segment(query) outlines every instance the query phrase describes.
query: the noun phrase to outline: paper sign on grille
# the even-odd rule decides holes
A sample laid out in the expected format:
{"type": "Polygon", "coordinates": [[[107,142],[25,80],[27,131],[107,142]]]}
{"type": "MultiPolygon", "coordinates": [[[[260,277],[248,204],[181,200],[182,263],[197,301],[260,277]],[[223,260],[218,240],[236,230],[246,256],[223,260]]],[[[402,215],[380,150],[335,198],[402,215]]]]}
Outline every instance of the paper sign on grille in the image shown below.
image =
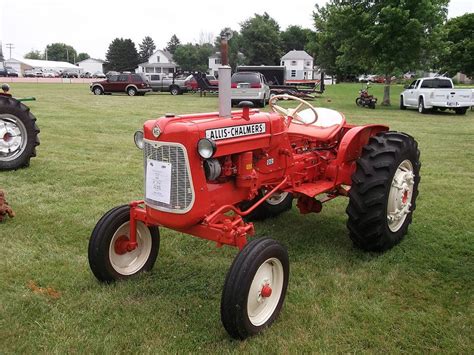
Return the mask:
{"type": "Polygon", "coordinates": [[[172,164],[170,163],[155,160],[147,158],[146,179],[146,198],[149,199],[167,204],[170,204],[171,190],[171,180],[172,164]]]}

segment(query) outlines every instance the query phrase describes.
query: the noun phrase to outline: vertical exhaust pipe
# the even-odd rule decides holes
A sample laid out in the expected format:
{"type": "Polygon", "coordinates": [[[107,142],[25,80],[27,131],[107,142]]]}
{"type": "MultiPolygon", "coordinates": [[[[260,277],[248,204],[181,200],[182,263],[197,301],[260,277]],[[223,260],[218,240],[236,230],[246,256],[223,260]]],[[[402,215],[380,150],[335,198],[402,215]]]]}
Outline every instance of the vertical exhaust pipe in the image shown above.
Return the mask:
{"type": "Polygon", "coordinates": [[[219,76],[219,87],[218,91],[219,95],[219,116],[225,118],[231,118],[231,67],[227,65],[226,66],[222,66],[218,68],[219,76]]]}
{"type": "Polygon", "coordinates": [[[228,40],[230,40],[232,36],[232,31],[221,33],[221,44],[220,48],[221,52],[221,66],[218,70],[219,76],[218,80],[219,84],[219,116],[225,118],[231,118],[231,68],[228,61],[228,40]]]}

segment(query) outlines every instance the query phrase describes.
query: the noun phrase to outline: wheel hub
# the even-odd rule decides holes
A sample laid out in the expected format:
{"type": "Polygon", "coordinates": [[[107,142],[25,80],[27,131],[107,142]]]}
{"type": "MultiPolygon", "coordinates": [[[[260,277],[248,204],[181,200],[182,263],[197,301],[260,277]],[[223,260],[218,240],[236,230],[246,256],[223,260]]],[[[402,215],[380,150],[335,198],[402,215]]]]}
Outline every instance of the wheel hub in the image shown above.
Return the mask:
{"type": "Polygon", "coordinates": [[[22,153],[26,145],[26,141],[22,138],[26,135],[26,129],[22,123],[15,118],[11,117],[0,117],[0,156],[7,156],[9,160],[14,158],[22,153]]]}
{"type": "Polygon", "coordinates": [[[387,207],[387,219],[389,228],[393,232],[397,232],[401,227],[410,211],[414,184],[414,179],[413,166],[409,160],[404,160],[398,167],[395,173],[391,184],[387,207]]]}
{"type": "Polygon", "coordinates": [[[272,293],[272,289],[269,284],[265,284],[262,288],[260,292],[260,294],[262,298],[266,298],[270,297],[272,293]]]}

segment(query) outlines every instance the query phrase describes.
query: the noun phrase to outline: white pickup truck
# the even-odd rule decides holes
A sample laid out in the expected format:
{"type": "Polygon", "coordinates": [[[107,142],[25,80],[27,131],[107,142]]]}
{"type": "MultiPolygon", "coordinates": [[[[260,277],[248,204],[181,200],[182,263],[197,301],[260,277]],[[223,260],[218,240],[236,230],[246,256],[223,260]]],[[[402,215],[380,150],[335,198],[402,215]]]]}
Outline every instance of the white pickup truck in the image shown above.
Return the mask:
{"type": "Polygon", "coordinates": [[[449,109],[454,110],[456,114],[464,115],[469,107],[474,106],[474,90],[470,89],[455,89],[451,79],[442,77],[435,77],[431,78],[421,78],[414,81],[400,94],[400,109],[404,110],[408,107],[417,107],[420,113],[425,113],[430,109],[437,109],[444,110],[449,109]]]}

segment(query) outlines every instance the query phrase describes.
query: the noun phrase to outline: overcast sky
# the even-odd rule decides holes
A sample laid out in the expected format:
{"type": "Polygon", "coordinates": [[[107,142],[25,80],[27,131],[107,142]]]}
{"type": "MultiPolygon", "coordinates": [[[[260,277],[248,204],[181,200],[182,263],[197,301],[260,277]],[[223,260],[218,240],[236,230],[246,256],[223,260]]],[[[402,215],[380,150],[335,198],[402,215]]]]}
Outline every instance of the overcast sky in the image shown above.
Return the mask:
{"type": "MultiPolygon", "coordinates": [[[[113,1],[83,0],[73,2],[69,0],[0,0],[0,39],[3,43],[3,50],[6,60],[10,54],[5,44],[12,43],[14,47],[11,54],[13,58],[22,58],[24,54],[33,49],[43,51],[47,44],[61,42],[71,45],[79,52],[86,52],[93,57],[104,59],[109,44],[116,37],[131,38],[138,45],[146,35],[151,36],[159,49],[165,47],[172,34],[176,34],[182,43],[191,42],[199,42],[201,38],[215,37],[224,26],[239,30],[239,24],[256,13],[262,14],[265,10],[279,23],[282,30],[291,24],[313,29],[312,14],[315,4],[324,4],[327,0],[238,0],[234,1],[202,0],[149,0],[131,1],[117,0],[113,1]]],[[[474,11],[474,0],[451,0],[449,7],[449,17],[455,17],[474,11]]]]}

